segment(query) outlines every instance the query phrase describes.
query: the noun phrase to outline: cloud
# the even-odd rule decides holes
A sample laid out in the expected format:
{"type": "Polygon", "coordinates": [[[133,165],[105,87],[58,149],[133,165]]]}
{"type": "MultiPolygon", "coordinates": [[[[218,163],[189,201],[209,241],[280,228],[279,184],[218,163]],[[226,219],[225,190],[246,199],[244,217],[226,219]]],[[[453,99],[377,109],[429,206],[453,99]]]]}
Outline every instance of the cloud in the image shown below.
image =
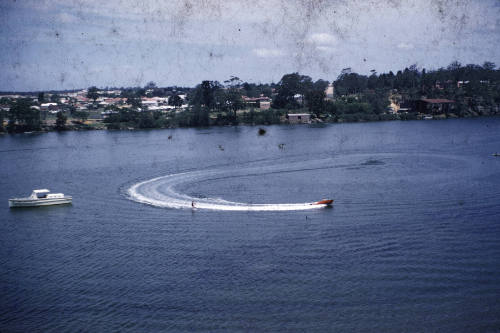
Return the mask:
{"type": "Polygon", "coordinates": [[[263,48],[259,48],[257,49],[253,49],[252,52],[254,54],[258,57],[265,58],[272,58],[279,57],[284,55],[284,53],[282,50],[276,49],[263,48]]]}
{"type": "Polygon", "coordinates": [[[331,53],[336,50],[334,49],[336,48],[329,46],[318,46],[315,48],[319,51],[331,53]]]}
{"type": "Polygon", "coordinates": [[[334,45],[337,43],[337,39],[334,35],[326,33],[314,33],[309,37],[308,41],[316,44],[325,46],[326,45],[334,45]]]}
{"type": "Polygon", "coordinates": [[[405,50],[409,50],[414,49],[414,45],[412,43],[408,43],[402,42],[397,45],[397,48],[405,50]]]}
{"type": "Polygon", "coordinates": [[[78,19],[76,16],[63,12],[64,13],[60,13],[58,16],[59,21],[63,23],[73,23],[79,20],[78,19]]]}

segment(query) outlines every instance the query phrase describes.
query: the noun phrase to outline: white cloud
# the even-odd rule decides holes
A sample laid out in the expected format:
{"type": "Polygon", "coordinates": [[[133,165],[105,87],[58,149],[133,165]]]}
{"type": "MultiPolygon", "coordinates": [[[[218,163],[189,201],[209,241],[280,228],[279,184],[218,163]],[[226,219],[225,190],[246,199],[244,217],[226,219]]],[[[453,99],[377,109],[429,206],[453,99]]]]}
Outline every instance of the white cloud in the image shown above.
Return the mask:
{"type": "Polygon", "coordinates": [[[279,57],[284,55],[284,53],[282,50],[276,49],[263,48],[259,48],[257,49],[253,49],[252,51],[257,57],[266,58],[270,58],[279,57]]]}
{"type": "Polygon", "coordinates": [[[319,51],[331,53],[331,52],[335,51],[335,48],[330,46],[318,46],[315,48],[319,51]]]}
{"type": "Polygon", "coordinates": [[[337,43],[337,39],[334,35],[326,33],[315,33],[310,36],[308,40],[313,43],[325,46],[326,45],[334,45],[337,43]]]}
{"type": "Polygon", "coordinates": [[[79,19],[75,16],[67,13],[62,12],[64,13],[60,13],[58,16],[59,21],[63,23],[73,23],[77,21],[79,19]]]}
{"type": "Polygon", "coordinates": [[[400,49],[409,50],[414,49],[414,45],[412,43],[408,43],[402,42],[397,45],[397,47],[400,49]]]}

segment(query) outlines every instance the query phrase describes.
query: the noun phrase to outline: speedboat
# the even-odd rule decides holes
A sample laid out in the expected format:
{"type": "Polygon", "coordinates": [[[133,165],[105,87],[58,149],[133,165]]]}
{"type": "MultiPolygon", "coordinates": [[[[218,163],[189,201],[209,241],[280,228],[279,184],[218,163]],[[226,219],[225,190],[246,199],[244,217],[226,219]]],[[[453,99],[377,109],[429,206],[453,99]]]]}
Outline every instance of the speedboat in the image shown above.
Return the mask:
{"type": "Polygon", "coordinates": [[[72,196],[66,196],[62,193],[52,193],[47,189],[39,189],[33,191],[29,197],[21,198],[15,198],[9,199],[9,207],[30,207],[43,206],[65,204],[72,204],[72,196]]]}
{"type": "Polygon", "coordinates": [[[331,206],[334,200],[332,199],[323,199],[323,200],[316,202],[310,204],[312,205],[322,205],[331,206]]]}

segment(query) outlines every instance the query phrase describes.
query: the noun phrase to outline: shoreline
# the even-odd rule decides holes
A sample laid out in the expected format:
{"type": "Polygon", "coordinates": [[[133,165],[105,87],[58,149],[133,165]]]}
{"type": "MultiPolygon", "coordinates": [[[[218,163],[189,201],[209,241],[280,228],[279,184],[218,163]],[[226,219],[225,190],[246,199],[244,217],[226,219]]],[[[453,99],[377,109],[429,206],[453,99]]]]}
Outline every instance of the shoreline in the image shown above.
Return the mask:
{"type": "Polygon", "coordinates": [[[78,125],[70,125],[66,128],[61,130],[55,129],[55,126],[43,127],[43,129],[34,131],[18,132],[10,132],[4,131],[0,132],[0,135],[33,134],[38,134],[56,132],[68,132],[91,131],[129,131],[152,130],[168,130],[184,128],[199,128],[222,127],[228,127],[247,126],[251,127],[268,126],[276,125],[280,126],[287,125],[317,125],[340,124],[370,123],[399,121],[403,122],[416,121],[443,121],[453,119],[465,119],[488,118],[496,118],[500,117],[499,113],[490,115],[473,115],[461,117],[455,115],[451,116],[447,115],[435,115],[430,118],[425,118],[429,115],[416,115],[416,117],[411,119],[388,119],[366,120],[361,120],[351,121],[342,119],[333,121],[322,120],[318,118],[315,118],[316,121],[297,123],[290,123],[289,121],[285,121],[277,123],[270,123],[262,124],[241,122],[237,124],[214,124],[206,126],[182,126],[160,127],[149,127],[145,128],[128,126],[123,128],[107,128],[102,121],[88,124],[78,125]],[[105,126],[94,126],[97,124],[102,124],[105,126]]]}

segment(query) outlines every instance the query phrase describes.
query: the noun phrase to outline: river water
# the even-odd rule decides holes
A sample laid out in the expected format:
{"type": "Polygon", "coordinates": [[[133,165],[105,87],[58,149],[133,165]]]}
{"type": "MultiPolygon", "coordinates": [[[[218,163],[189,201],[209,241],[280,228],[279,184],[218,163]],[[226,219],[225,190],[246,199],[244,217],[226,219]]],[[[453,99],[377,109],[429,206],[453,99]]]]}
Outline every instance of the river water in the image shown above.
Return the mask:
{"type": "Polygon", "coordinates": [[[259,136],[257,127],[216,127],[212,128],[138,131],[100,131],[10,135],[0,136],[0,331],[26,332],[31,331],[281,331],[311,332],[340,331],[495,331],[500,325],[500,158],[491,155],[500,151],[500,118],[435,121],[389,122],[326,125],[268,126],[266,135],[259,136]],[[7,198],[27,195],[35,188],[46,188],[73,196],[73,205],[9,210],[7,198]],[[335,199],[333,208],[320,208],[308,204],[326,197],[335,199]]]}

